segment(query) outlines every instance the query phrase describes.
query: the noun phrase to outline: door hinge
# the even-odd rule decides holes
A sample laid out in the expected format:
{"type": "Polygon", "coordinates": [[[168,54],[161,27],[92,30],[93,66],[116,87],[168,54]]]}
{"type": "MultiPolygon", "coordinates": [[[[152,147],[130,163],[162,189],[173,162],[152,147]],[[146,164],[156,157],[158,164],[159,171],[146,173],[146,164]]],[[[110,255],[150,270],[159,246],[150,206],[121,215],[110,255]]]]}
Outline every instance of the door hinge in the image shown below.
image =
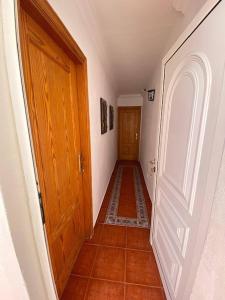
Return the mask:
{"type": "Polygon", "coordinates": [[[45,224],[45,215],[43,205],[42,196],[41,192],[38,192],[39,202],[41,214],[42,219],[42,223],[45,224]]]}

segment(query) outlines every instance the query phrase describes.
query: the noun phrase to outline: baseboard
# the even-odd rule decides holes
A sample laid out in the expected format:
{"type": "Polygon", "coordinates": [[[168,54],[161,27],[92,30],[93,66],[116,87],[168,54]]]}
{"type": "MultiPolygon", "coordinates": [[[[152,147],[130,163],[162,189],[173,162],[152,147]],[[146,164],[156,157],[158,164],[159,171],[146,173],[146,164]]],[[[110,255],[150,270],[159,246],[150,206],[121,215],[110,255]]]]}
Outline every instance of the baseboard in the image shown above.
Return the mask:
{"type": "Polygon", "coordinates": [[[153,202],[150,196],[150,195],[147,183],[146,177],[144,172],[143,171],[143,167],[140,160],[138,161],[141,169],[143,180],[144,178],[144,182],[147,189],[148,194],[152,204],[153,206],[153,202]]]}
{"type": "Polygon", "coordinates": [[[106,195],[111,179],[114,172],[117,166],[118,162],[118,160],[116,160],[114,164],[114,168],[113,166],[111,173],[109,177],[108,182],[106,185],[105,192],[104,191],[103,196],[100,206],[97,216],[97,217],[94,223],[93,224],[93,230],[95,226],[97,221],[98,217],[101,207],[106,195]]]}

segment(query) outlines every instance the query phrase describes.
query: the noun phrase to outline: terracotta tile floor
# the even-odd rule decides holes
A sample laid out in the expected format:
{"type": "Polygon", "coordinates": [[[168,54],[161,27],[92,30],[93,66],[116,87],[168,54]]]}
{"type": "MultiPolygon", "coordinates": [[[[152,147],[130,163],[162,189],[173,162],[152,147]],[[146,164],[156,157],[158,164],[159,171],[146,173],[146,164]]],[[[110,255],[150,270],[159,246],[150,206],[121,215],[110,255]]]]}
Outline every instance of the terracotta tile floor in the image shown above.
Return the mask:
{"type": "MultiPolygon", "coordinates": [[[[115,176],[115,171],[111,179],[105,198],[102,205],[94,231],[93,237],[83,244],[61,300],[92,300],[96,299],[101,300],[163,300],[167,298],[165,298],[159,274],[152,249],[149,243],[149,229],[116,226],[104,224],[105,217],[115,176]]],[[[142,176],[142,183],[148,209],[149,219],[151,215],[151,204],[144,181],[142,176]]],[[[129,164],[128,162],[122,162],[129,164]]]]}

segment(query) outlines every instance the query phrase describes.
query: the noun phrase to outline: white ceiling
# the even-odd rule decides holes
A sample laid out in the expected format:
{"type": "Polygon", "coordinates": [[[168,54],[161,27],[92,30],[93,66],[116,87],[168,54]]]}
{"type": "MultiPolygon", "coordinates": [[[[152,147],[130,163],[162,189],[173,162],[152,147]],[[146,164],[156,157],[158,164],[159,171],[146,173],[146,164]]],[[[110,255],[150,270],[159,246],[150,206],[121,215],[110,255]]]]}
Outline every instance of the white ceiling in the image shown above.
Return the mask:
{"type": "Polygon", "coordinates": [[[140,93],[144,88],[148,88],[148,83],[155,65],[159,60],[165,48],[172,29],[177,22],[183,15],[174,9],[172,0],[88,0],[98,24],[103,40],[106,49],[107,57],[110,61],[111,66],[111,70],[116,79],[118,94],[140,93]]]}
{"type": "MultiPolygon", "coordinates": [[[[105,48],[101,55],[110,72],[110,76],[113,77],[117,87],[117,94],[128,94],[141,93],[144,88],[149,88],[148,84],[154,70],[170,44],[190,21],[206,0],[87,0],[94,21],[92,26],[96,25],[102,42],[95,36],[95,43],[99,44],[99,48],[105,48]]],[[[95,31],[93,27],[91,32],[95,31]]]]}

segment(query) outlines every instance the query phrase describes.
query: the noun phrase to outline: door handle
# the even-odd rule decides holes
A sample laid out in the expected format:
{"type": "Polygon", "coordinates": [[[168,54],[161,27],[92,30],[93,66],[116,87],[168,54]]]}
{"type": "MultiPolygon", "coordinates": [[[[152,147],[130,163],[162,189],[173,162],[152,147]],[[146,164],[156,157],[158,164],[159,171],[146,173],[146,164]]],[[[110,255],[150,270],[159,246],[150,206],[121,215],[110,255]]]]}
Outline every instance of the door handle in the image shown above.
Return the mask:
{"type": "Polygon", "coordinates": [[[138,133],[136,133],[135,136],[136,140],[138,140],[138,133]]]}
{"type": "Polygon", "coordinates": [[[151,172],[154,173],[156,172],[156,168],[155,165],[152,169],[151,167],[151,172]]]}
{"type": "Polygon", "coordinates": [[[150,161],[150,164],[155,165],[156,163],[155,157],[154,159],[150,161]]]}
{"type": "Polygon", "coordinates": [[[156,168],[157,162],[155,158],[154,159],[149,161],[150,165],[151,165],[150,169],[151,175],[149,176],[153,176],[154,173],[156,173],[156,168]]]}

